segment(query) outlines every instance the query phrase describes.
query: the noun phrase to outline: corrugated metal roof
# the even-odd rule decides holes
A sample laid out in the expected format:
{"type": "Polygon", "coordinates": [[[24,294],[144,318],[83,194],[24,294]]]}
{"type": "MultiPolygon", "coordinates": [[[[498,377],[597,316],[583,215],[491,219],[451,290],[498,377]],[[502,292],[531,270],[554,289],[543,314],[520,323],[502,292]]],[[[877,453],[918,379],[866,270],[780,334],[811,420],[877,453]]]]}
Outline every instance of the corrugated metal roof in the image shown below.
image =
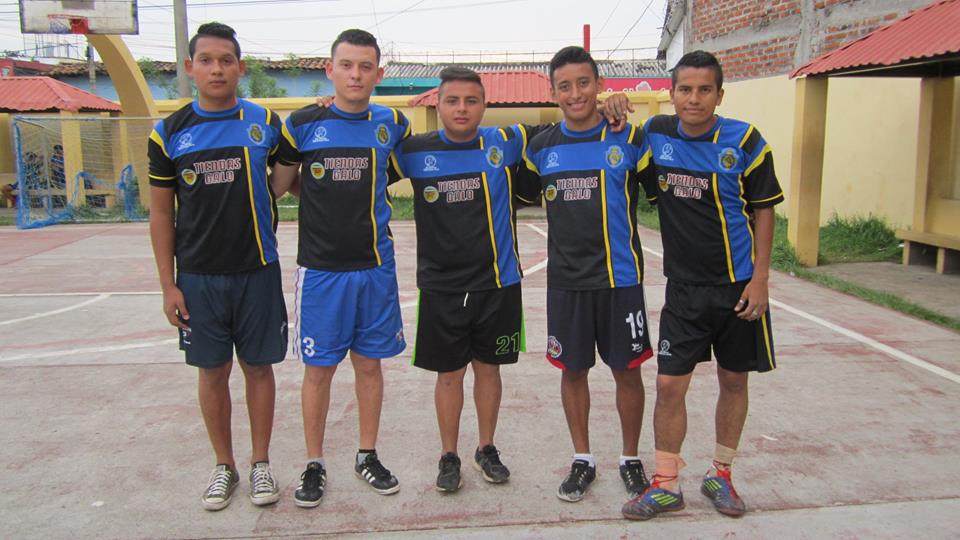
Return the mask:
{"type": "MultiPolygon", "coordinates": [[[[546,74],[549,68],[549,62],[512,62],[490,63],[424,63],[388,62],[385,66],[385,78],[438,78],[441,70],[449,66],[465,67],[479,73],[492,71],[497,72],[535,71],[546,74]]],[[[670,74],[666,71],[658,60],[652,59],[643,60],[607,61],[598,61],[598,70],[603,77],[636,78],[644,77],[653,78],[670,78],[670,74]]]]}
{"type": "MultiPolygon", "coordinates": [[[[544,74],[537,71],[520,71],[478,72],[484,87],[486,103],[495,105],[532,104],[554,104],[550,92],[550,85],[549,78],[544,74]]],[[[438,88],[434,88],[413,98],[409,102],[409,106],[436,106],[438,102],[438,88]]]]}
{"type": "MultiPolygon", "coordinates": [[[[269,70],[287,70],[295,68],[306,70],[323,70],[329,58],[323,57],[298,57],[295,62],[288,59],[273,60],[267,59],[257,59],[269,70]]],[[[59,77],[85,75],[88,71],[87,63],[83,62],[75,62],[55,65],[48,75],[54,77],[59,77]]],[[[169,73],[176,73],[176,62],[152,61],[158,72],[169,73]]],[[[96,69],[98,74],[107,74],[104,63],[96,62],[96,69]]]]}
{"type": "Polygon", "coordinates": [[[48,77],[0,77],[0,112],[53,112],[61,110],[74,111],[121,111],[120,106],[113,102],[48,77]]]}
{"type": "Polygon", "coordinates": [[[960,52],[960,0],[942,0],[914,11],[902,18],[836,50],[821,56],[793,71],[791,77],[832,74],[857,71],[866,68],[878,66],[891,66],[923,59],[931,59],[960,52]]]}

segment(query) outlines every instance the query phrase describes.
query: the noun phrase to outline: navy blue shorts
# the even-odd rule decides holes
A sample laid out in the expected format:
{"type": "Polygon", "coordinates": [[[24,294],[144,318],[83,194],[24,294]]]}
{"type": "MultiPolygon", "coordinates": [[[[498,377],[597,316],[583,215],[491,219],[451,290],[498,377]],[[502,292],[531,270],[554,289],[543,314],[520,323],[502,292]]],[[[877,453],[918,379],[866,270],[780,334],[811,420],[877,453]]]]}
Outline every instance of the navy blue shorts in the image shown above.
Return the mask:
{"type": "Polygon", "coordinates": [[[644,292],[641,284],[631,287],[591,290],[564,290],[547,288],[548,339],[546,359],[557,367],[574,371],[588,369],[595,365],[595,349],[610,369],[623,370],[636,368],[652,356],[646,313],[644,292]]]}
{"type": "Polygon", "coordinates": [[[184,296],[190,318],[187,322],[191,330],[180,330],[180,349],[184,351],[188,365],[204,368],[217,368],[232,360],[234,347],[239,358],[252,365],[268,365],[283,361],[287,351],[287,313],[282,291],[282,281],[279,262],[252,271],[227,274],[201,274],[178,272],[177,284],[184,296]]]}
{"type": "Polygon", "coordinates": [[[399,303],[399,295],[394,260],[377,267],[355,271],[324,271],[300,267],[297,272],[296,311],[296,336],[295,351],[305,364],[332,367],[344,359],[348,349],[375,360],[399,355],[406,347],[399,303]]]}

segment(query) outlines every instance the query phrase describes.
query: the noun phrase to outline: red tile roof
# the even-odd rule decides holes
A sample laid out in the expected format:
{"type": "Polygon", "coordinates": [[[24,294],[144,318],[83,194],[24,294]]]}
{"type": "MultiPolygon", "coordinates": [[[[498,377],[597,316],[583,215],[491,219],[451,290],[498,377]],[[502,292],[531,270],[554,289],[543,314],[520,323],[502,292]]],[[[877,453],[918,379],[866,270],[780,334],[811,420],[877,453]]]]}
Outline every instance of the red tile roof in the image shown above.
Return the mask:
{"type": "MultiPolygon", "coordinates": [[[[288,70],[297,67],[303,70],[323,70],[328,61],[328,57],[299,57],[294,60],[286,59],[271,60],[267,59],[257,59],[267,70],[288,70]]],[[[53,67],[49,75],[55,77],[86,75],[88,71],[88,66],[86,62],[70,62],[58,64],[53,67]]],[[[165,61],[153,61],[153,66],[161,73],[176,73],[176,63],[165,61]]],[[[105,66],[102,62],[96,62],[96,70],[98,74],[107,74],[105,66]]]]}
{"type": "MultiPolygon", "coordinates": [[[[541,72],[535,71],[502,71],[498,72],[479,72],[485,91],[485,100],[488,105],[525,104],[553,104],[555,100],[551,97],[549,78],[541,72]]],[[[409,106],[436,106],[438,102],[438,88],[434,88],[413,98],[409,102],[409,106]]]]}
{"type": "Polygon", "coordinates": [[[53,112],[61,110],[74,111],[121,111],[121,107],[114,102],[48,77],[0,77],[0,112],[53,112]]]}
{"type": "Polygon", "coordinates": [[[793,71],[790,77],[846,73],[860,71],[875,67],[893,66],[923,59],[933,59],[947,55],[957,55],[960,51],[960,0],[940,0],[910,13],[902,18],[838,49],[821,56],[793,71]]]}

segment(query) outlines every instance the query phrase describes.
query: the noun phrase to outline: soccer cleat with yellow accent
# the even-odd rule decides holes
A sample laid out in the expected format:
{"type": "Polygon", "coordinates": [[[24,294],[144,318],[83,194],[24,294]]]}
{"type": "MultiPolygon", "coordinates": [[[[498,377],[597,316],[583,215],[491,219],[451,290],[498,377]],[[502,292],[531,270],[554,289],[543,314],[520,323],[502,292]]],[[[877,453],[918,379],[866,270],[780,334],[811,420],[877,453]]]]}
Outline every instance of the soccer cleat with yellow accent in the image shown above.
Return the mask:
{"type": "Polygon", "coordinates": [[[712,469],[717,475],[711,475],[709,471],[702,480],[700,492],[709,499],[710,499],[717,511],[725,515],[733,517],[739,517],[746,513],[746,508],[745,504],[737,493],[732,484],[730,469],[712,469]]]}
{"type": "Polygon", "coordinates": [[[624,504],[622,508],[622,513],[625,518],[633,520],[648,520],[661,513],[683,510],[685,506],[682,491],[672,492],[660,487],[659,481],[655,479],[653,483],[641,494],[624,504]]]}

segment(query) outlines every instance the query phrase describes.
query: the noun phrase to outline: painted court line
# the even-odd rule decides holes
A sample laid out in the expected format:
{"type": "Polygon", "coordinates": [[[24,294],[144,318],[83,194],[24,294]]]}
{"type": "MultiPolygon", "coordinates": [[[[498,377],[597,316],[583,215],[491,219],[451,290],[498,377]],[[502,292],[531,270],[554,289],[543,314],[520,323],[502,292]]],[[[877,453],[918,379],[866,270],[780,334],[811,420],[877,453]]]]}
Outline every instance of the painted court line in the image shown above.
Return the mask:
{"type": "Polygon", "coordinates": [[[38,353],[31,353],[12,356],[0,356],[0,362],[7,362],[31,359],[39,359],[57,357],[74,356],[80,354],[99,353],[140,349],[172,344],[179,342],[178,338],[173,338],[160,341],[103,347],[77,348],[65,350],[49,351],[38,353]]]}
{"type": "Polygon", "coordinates": [[[54,315],[71,311],[106,299],[111,296],[108,294],[100,294],[99,296],[74,305],[59,309],[10,320],[0,321],[0,326],[7,325],[54,315]]]}
{"type": "Polygon", "coordinates": [[[95,292],[70,292],[48,293],[4,293],[0,294],[0,298],[35,297],[59,297],[82,296],[95,296],[99,295],[114,296],[131,296],[154,295],[161,295],[162,291],[141,291],[123,292],[101,291],[95,292]]]}
{"type": "MultiPolygon", "coordinates": [[[[879,342],[869,337],[852,330],[843,327],[804,311],[774,299],[769,298],[770,304],[856,341],[875,349],[896,359],[906,362],[956,383],[960,384],[960,375],[947,370],[899,350],[879,342]]],[[[646,247],[642,247],[644,251],[662,259],[663,254],[646,247]]]]}

